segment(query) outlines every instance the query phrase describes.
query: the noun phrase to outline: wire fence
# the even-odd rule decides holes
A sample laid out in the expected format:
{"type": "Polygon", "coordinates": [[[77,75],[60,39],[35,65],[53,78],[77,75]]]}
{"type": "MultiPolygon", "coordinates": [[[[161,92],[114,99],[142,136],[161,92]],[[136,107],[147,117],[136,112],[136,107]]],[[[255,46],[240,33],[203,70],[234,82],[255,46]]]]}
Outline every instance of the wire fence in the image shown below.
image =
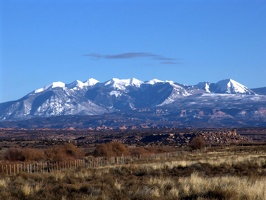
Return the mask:
{"type": "Polygon", "coordinates": [[[64,161],[54,162],[33,162],[29,163],[25,162],[0,164],[0,174],[14,175],[22,172],[27,173],[43,173],[59,171],[63,171],[68,169],[89,168],[95,168],[116,165],[120,165],[133,163],[139,161],[147,161],[167,159],[179,156],[184,152],[171,152],[173,153],[168,153],[154,154],[142,156],[141,155],[137,156],[131,156],[109,157],[111,158],[103,157],[92,157],[81,159],[64,161]]]}
{"type": "MultiPolygon", "coordinates": [[[[56,162],[52,161],[40,162],[32,162],[0,163],[0,174],[14,175],[22,172],[27,173],[46,173],[60,171],[64,171],[69,169],[90,168],[106,167],[107,166],[121,165],[142,162],[140,163],[148,162],[146,163],[174,159],[178,159],[182,157],[192,153],[194,156],[202,154],[202,153],[206,154],[210,154],[213,152],[192,151],[194,152],[182,151],[177,151],[173,152],[154,154],[150,154],[134,156],[130,156],[108,157],[88,157],[81,159],[61,161],[56,162]]],[[[263,151],[257,151],[253,154],[263,154],[263,151]]],[[[236,155],[242,152],[230,152],[236,155]]],[[[218,153],[220,152],[215,152],[218,153]]]]}

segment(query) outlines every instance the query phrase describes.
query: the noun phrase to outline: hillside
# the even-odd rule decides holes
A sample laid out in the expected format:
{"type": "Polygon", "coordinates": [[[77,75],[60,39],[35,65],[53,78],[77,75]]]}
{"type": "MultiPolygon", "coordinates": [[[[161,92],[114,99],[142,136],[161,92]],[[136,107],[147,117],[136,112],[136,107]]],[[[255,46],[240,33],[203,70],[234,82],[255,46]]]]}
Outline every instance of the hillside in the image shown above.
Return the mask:
{"type": "Polygon", "coordinates": [[[231,79],[222,80],[215,83],[204,82],[194,85],[187,85],[176,83],[172,81],[163,81],[156,79],[148,81],[141,81],[135,78],[127,79],[120,79],[114,78],[110,80],[102,83],[94,79],[89,79],[83,82],[77,80],[69,84],[61,82],[54,82],[44,87],[37,89],[18,100],[0,104],[0,126],[3,127],[52,127],[65,128],[65,127],[88,128],[102,128],[106,127],[111,128],[119,128],[125,126],[128,128],[141,127],[212,127],[263,127],[266,123],[266,95],[263,94],[262,89],[250,89],[243,85],[231,79]]]}

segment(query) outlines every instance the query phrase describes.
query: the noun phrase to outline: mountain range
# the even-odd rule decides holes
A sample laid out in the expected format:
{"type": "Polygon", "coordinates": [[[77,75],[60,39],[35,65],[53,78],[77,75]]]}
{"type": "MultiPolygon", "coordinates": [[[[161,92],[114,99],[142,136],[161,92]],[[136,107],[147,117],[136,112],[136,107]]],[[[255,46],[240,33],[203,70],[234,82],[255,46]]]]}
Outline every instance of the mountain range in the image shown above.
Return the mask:
{"type": "MultiPolygon", "coordinates": [[[[37,119],[39,124],[45,118],[57,117],[55,119],[64,123],[66,119],[70,119],[68,125],[77,126],[71,117],[75,116],[76,121],[84,121],[80,128],[85,127],[108,126],[115,127],[128,125],[137,126],[168,126],[172,127],[185,126],[193,126],[210,127],[217,126],[221,127],[228,126],[265,126],[266,122],[266,88],[262,88],[250,89],[234,80],[230,79],[221,80],[216,83],[205,82],[201,82],[195,85],[189,85],[181,84],[171,81],[163,81],[156,79],[148,81],[142,81],[135,78],[125,79],[120,79],[114,78],[105,82],[100,82],[92,78],[84,82],[77,80],[68,84],[61,82],[54,82],[44,87],[35,90],[18,100],[2,103],[0,105],[0,126],[11,121],[15,123],[21,122],[37,119]],[[97,115],[97,123],[89,120],[94,119],[97,115]],[[107,119],[112,119],[112,123],[107,119]]],[[[55,126],[59,127],[64,125],[57,124],[55,126]]]]}

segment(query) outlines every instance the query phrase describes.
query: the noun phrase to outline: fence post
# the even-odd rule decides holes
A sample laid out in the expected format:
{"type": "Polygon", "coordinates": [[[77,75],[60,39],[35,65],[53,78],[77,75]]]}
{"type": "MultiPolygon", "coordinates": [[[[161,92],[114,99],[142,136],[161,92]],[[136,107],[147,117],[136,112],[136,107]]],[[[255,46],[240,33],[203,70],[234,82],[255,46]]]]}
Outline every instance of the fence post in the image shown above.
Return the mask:
{"type": "Polygon", "coordinates": [[[7,165],[9,166],[9,175],[11,175],[11,164],[7,165]]]}

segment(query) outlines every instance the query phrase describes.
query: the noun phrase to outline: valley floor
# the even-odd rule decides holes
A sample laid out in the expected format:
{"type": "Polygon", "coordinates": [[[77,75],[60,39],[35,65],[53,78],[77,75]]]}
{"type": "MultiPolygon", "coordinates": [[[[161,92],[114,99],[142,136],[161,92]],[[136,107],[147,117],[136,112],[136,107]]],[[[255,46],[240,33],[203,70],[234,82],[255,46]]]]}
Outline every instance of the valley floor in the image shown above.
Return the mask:
{"type": "Polygon", "coordinates": [[[73,170],[68,170],[49,173],[20,173],[16,175],[8,175],[2,174],[0,180],[0,199],[36,199],[40,200],[45,199],[53,200],[82,199],[119,199],[123,200],[152,199],[237,199],[251,199],[262,200],[266,199],[266,149],[264,145],[260,148],[240,147],[228,147],[221,149],[213,149],[210,151],[198,151],[187,153],[171,159],[152,159],[139,161],[127,164],[94,168],[80,168],[73,170]]]}

